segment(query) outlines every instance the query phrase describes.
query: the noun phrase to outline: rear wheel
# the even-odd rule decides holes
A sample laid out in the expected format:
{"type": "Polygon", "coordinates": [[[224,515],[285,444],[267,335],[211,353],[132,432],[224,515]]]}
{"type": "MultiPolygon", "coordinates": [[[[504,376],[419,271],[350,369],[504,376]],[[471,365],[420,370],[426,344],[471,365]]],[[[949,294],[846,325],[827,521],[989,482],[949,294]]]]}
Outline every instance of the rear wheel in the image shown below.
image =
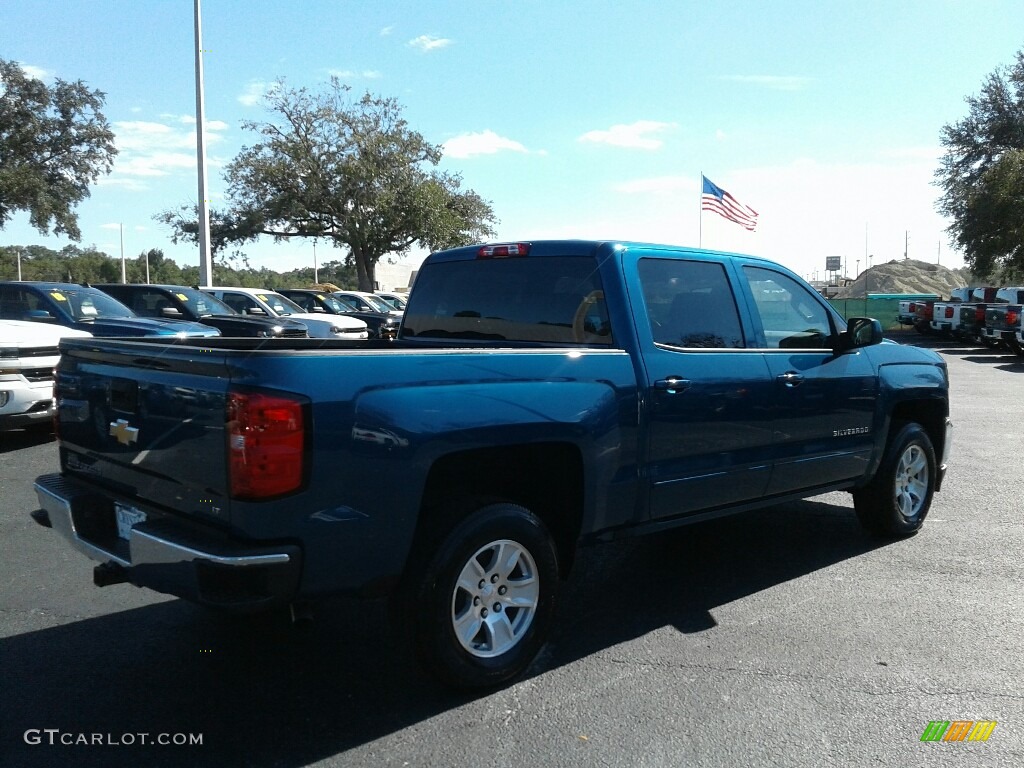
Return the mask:
{"type": "Polygon", "coordinates": [[[891,431],[884,456],[875,476],[869,484],[853,493],[855,509],[861,524],[873,534],[891,537],[907,536],[916,532],[921,526],[928,512],[934,492],[937,475],[934,449],[928,434],[919,424],[911,422],[895,425],[891,431]]]}
{"type": "Polygon", "coordinates": [[[414,557],[411,561],[411,572],[406,574],[403,603],[399,610],[399,620],[410,623],[417,650],[427,669],[445,683],[462,688],[480,688],[499,685],[521,674],[536,656],[545,641],[551,622],[559,577],[556,547],[542,522],[528,510],[515,504],[499,503],[481,507],[450,529],[431,557],[414,557]]]}

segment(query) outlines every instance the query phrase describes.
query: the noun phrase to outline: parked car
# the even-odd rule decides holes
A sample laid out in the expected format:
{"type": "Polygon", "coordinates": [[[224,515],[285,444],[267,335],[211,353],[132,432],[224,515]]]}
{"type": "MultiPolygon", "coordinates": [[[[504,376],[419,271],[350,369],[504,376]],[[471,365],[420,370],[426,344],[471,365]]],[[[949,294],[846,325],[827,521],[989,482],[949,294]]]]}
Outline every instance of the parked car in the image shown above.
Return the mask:
{"type": "Polygon", "coordinates": [[[143,284],[101,284],[94,286],[124,303],[140,316],[193,321],[217,328],[223,336],[237,337],[298,338],[308,337],[307,326],[297,320],[251,315],[242,315],[214,296],[197,289],[183,286],[143,284]]]}
{"type": "Polygon", "coordinates": [[[911,298],[903,299],[898,302],[898,308],[897,319],[900,324],[905,325],[914,325],[917,314],[918,304],[922,302],[939,300],[941,297],[937,295],[923,295],[915,295],[911,298]]]}
{"type": "Polygon", "coordinates": [[[391,306],[395,310],[400,311],[404,311],[408,300],[408,294],[384,292],[375,292],[374,295],[381,299],[391,306]]]}
{"type": "Polygon", "coordinates": [[[95,287],[71,283],[0,281],[0,319],[26,320],[54,324],[85,331],[97,337],[119,337],[142,336],[209,337],[221,335],[217,329],[199,323],[176,320],[140,317],[122,303],[95,287]]]}
{"type": "Polygon", "coordinates": [[[50,426],[55,412],[54,385],[54,369],[59,359],[58,344],[62,338],[90,337],[90,333],[60,326],[28,321],[0,320],[0,430],[38,425],[50,426]]]}
{"type": "Polygon", "coordinates": [[[356,318],[366,323],[370,338],[392,340],[396,338],[400,325],[400,320],[392,315],[373,311],[361,311],[330,292],[317,289],[280,289],[280,293],[293,301],[308,313],[338,314],[356,318]]]}
{"type": "Polygon", "coordinates": [[[337,291],[332,294],[337,296],[360,311],[373,311],[392,315],[401,318],[403,313],[392,306],[379,297],[371,293],[355,291],[337,291]]]}
{"type": "MultiPolygon", "coordinates": [[[[65,341],[57,392],[78,407],[60,411],[60,473],[38,476],[36,520],[98,563],[93,573],[97,585],[131,582],[227,611],[266,610],[336,594],[392,598],[404,647],[416,649],[428,670],[452,685],[476,688],[503,684],[529,668],[551,631],[559,589],[581,544],[652,532],[767,506],[834,491],[852,492],[854,511],[866,529],[882,537],[908,537],[920,529],[945,475],[951,432],[948,372],[943,358],[931,350],[884,342],[878,320],[844,318],[795,273],[766,259],[681,247],[576,240],[469,246],[428,256],[420,270],[398,340],[386,348],[296,340],[261,349],[258,339],[225,339],[181,345],[135,340],[65,341]],[[152,407],[157,392],[172,399],[152,407]]],[[[566,602],[559,615],[571,625],[575,605],[566,602]]],[[[804,544],[836,546],[810,534],[804,544]]],[[[866,545],[848,530],[858,552],[866,545]]]]}
{"type": "Polygon", "coordinates": [[[932,310],[931,330],[946,336],[955,335],[959,329],[960,321],[960,304],[970,299],[973,288],[969,287],[952,289],[949,301],[935,300],[932,310]]]}
{"type": "Polygon", "coordinates": [[[1016,354],[1024,356],[1024,350],[1019,343],[1017,336],[1021,329],[1021,319],[1024,308],[1024,287],[1008,287],[997,290],[994,302],[985,306],[985,324],[982,330],[982,338],[992,344],[999,344],[1007,347],[1016,354]]]}
{"type": "Polygon", "coordinates": [[[278,318],[288,318],[302,322],[306,327],[310,337],[356,340],[369,338],[367,324],[361,320],[341,315],[329,315],[309,313],[286,297],[274,291],[241,287],[203,287],[200,289],[219,299],[236,311],[242,314],[278,318]]]}

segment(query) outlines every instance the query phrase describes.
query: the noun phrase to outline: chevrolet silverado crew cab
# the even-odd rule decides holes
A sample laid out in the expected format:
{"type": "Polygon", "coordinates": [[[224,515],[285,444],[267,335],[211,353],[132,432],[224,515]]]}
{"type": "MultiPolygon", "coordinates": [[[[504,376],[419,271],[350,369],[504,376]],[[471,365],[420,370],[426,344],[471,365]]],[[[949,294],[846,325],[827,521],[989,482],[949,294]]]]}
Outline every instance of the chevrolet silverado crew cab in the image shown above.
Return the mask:
{"type": "Polygon", "coordinates": [[[944,475],[951,434],[946,364],[935,352],[883,341],[878,320],[841,318],[809,285],[790,271],[765,259],[687,248],[621,242],[545,241],[465,247],[433,254],[423,262],[396,342],[257,339],[64,341],[57,379],[60,473],[38,477],[36,518],[96,562],[96,584],[129,582],[226,610],[255,611],[337,594],[387,596],[427,668],[448,683],[472,688],[498,684],[522,673],[546,641],[559,588],[580,544],[646,533],[837,490],[851,491],[856,515],[872,534],[900,537],[920,529],[944,475]]]}

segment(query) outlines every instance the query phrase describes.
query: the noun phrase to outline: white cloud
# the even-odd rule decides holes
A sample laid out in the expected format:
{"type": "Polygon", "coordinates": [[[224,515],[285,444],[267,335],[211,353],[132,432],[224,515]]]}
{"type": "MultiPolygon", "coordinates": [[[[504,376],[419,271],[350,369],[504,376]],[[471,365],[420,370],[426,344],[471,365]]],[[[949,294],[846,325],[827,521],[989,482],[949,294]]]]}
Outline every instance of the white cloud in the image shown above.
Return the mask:
{"type": "MultiPolygon", "coordinates": [[[[162,177],[185,171],[194,172],[196,165],[196,136],[194,117],[169,115],[176,123],[190,125],[186,128],[161,122],[145,121],[120,121],[113,124],[115,143],[119,153],[115,160],[112,174],[101,181],[114,186],[118,185],[134,190],[144,188],[144,179],[162,177]]],[[[214,145],[223,140],[223,136],[219,133],[229,127],[222,121],[208,121],[206,135],[207,146],[214,145]]],[[[218,165],[221,161],[212,161],[208,158],[208,166],[218,165]]]]}
{"type": "Polygon", "coordinates": [[[663,145],[663,141],[649,134],[659,134],[677,127],[676,123],[669,123],[641,120],[629,125],[621,124],[613,126],[606,130],[592,130],[579,137],[578,141],[596,143],[622,147],[652,150],[660,149],[663,145]]]}
{"type": "Polygon", "coordinates": [[[246,106],[254,106],[260,103],[263,98],[273,87],[273,83],[269,83],[265,81],[253,80],[248,83],[243,91],[237,98],[240,103],[246,106]]]}
{"type": "Polygon", "coordinates": [[[444,154],[454,158],[468,158],[476,155],[493,154],[503,151],[528,152],[525,146],[518,142],[498,135],[489,129],[481,132],[461,134],[443,143],[444,154]]]}
{"type": "Polygon", "coordinates": [[[100,224],[100,228],[110,230],[120,230],[122,225],[119,223],[106,223],[101,225],[100,224]]]}
{"type": "Polygon", "coordinates": [[[50,71],[34,65],[27,64],[23,62],[17,62],[29,78],[43,80],[51,78],[54,73],[50,71]]]}
{"type": "Polygon", "coordinates": [[[774,90],[792,91],[803,90],[811,83],[811,79],[806,77],[761,75],[727,75],[720,78],[721,80],[754,85],[774,90]]]}
{"type": "Polygon", "coordinates": [[[379,79],[383,76],[381,72],[374,70],[364,70],[360,72],[352,70],[343,70],[329,69],[328,74],[342,80],[365,79],[379,79]]]}
{"type": "Polygon", "coordinates": [[[445,38],[440,38],[429,35],[421,35],[409,41],[408,46],[416,48],[424,52],[428,52],[446,47],[452,44],[453,40],[445,38]]]}
{"type": "Polygon", "coordinates": [[[380,29],[380,36],[387,36],[391,34],[394,30],[394,26],[388,26],[380,29]]]}
{"type": "Polygon", "coordinates": [[[623,182],[613,186],[613,190],[626,194],[653,194],[662,195],[685,191],[695,191],[699,183],[691,177],[677,176],[664,176],[643,179],[639,179],[623,182]]]}

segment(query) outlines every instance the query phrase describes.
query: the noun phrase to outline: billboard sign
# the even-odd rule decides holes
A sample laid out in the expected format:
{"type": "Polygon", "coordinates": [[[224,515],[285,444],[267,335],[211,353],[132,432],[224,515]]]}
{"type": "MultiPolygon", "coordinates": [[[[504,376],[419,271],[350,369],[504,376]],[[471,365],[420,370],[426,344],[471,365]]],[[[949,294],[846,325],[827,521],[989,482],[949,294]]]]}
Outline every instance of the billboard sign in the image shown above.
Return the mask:
{"type": "Polygon", "coordinates": [[[841,256],[826,256],[826,271],[841,271],[841,256]]]}

